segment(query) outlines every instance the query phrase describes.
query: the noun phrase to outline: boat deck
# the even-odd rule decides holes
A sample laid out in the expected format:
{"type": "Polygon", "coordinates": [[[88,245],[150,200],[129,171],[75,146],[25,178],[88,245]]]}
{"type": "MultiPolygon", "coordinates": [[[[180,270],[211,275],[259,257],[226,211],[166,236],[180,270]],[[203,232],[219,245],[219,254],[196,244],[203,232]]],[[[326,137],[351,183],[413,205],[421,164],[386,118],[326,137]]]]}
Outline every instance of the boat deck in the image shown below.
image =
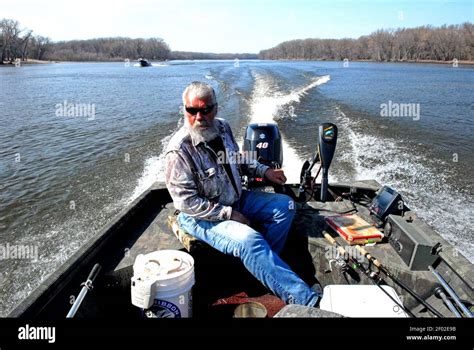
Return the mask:
{"type": "MultiPolygon", "coordinates": [[[[131,304],[131,289],[130,280],[133,275],[133,265],[137,255],[165,249],[185,249],[169,226],[169,219],[174,217],[176,212],[168,193],[162,184],[157,184],[133,203],[93,240],[89,242],[10,314],[11,317],[35,317],[49,319],[63,318],[69,309],[71,298],[77,295],[90,270],[95,263],[101,263],[102,270],[95,284],[94,290],[87,295],[76,316],[80,318],[143,318],[143,311],[131,304]]],[[[286,246],[281,256],[300,277],[311,286],[317,281],[323,286],[335,284],[372,284],[371,280],[359,270],[341,271],[339,266],[326,256],[331,250],[330,243],[322,236],[325,229],[343,245],[348,245],[337,234],[328,229],[323,218],[357,209],[357,214],[370,222],[369,213],[364,205],[345,200],[339,201],[297,203],[297,211],[286,246]]],[[[236,304],[247,301],[259,301],[267,307],[269,318],[274,315],[285,305],[282,301],[268,292],[243,266],[238,258],[226,256],[201,242],[189,250],[195,261],[195,285],[193,289],[193,316],[205,318],[232,317],[236,304]]],[[[390,272],[423,297],[444,315],[452,318],[452,313],[432,294],[438,284],[430,271],[411,271],[388,242],[382,242],[365,249],[390,270],[390,272]]],[[[460,298],[472,302],[473,277],[471,264],[461,255],[455,254],[454,248],[426,225],[417,219],[414,213],[406,212],[423,227],[433,240],[441,242],[444,248],[434,266],[456,290],[460,298]]],[[[422,317],[433,317],[415,299],[389,280],[385,279],[386,283],[392,286],[401,297],[404,304],[416,315],[422,317]]],[[[351,183],[351,188],[356,187],[359,194],[370,200],[380,185],[373,181],[351,183]]],[[[348,190],[348,186],[334,185],[333,190],[348,190]]],[[[297,194],[298,186],[293,185],[286,188],[297,194]]],[[[375,267],[368,264],[366,260],[363,265],[377,271],[375,267]]]]}
{"type": "MultiPolygon", "coordinates": [[[[371,284],[370,280],[358,270],[356,276],[339,273],[330,273],[331,269],[337,269],[335,265],[329,266],[327,255],[331,248],[322,233],[325,229],[343,245],[348,245],[343,239],[326,226],[325,217],[349,212],[356,207],[358,215],[370,222],[370,214],[366,207],[345,200],[338,202],[327,202],[309,201],[303,204],[297,203],[297,211],[285,250],[282,254],[283,259],[310,285],[318,281],[324,286],[331,284],[371,284]]],[[[237,259],[225,256],[203,243],[192,242],[190,247],[188,242],[187,246],[195,260],[196,284],[194,290],[194,311],[196,316],[216,316],[216,312],[222,316],[231,315],[236,303],[257,299],[270,309],[269,317],[284,306],[283,302],[275,297],[271,298],[268,291],[246,271],[237,259]],[[223,313],[224,305],[229,307],[223,313]]],[[[183,245],[171,231],[168,220],[174,216],[176,211],[172,203],[167,203],[151,223],[129,249],[125,248],[126,253],[113,272],[129,278],[133,275],[132,266],[137,255],[164,249],[183,249],[183,245]]],[[[437,281],[429,271],[411,271],[389,243],[382,242],[371,246],[366,246],[366,250],[389,268],[392,273],[414,289],[420,295],[428,297],[437,285],[437,281]]],[[[441,300],[431,296],[430,301],[436,309],[445,309],[441,300]]],[[[418,303],[411,296],[406,295],[404,302],[408,307],[414,308],[418,303]]],[[[417,316],[426,316],[424,308],[419,308],[417,316]]],[[[375,188],[378,184],[365,182],[364,185],[375,188]]],[[[400,295],[407,293],[393,285],[400,295]]],[[[415,216],[408,211],[407,215],[415,216]]]]}

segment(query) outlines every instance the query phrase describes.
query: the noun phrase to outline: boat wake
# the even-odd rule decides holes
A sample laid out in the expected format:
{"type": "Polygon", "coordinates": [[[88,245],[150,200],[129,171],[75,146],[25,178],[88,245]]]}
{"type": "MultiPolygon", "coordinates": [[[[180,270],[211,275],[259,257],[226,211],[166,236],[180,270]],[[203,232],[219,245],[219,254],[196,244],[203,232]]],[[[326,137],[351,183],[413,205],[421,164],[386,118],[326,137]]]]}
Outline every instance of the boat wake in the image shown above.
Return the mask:
{"type": "MultiPolygon", "coordinates": [[[[314,88],[330,81],[330,76],[328,75],[313,78],[309,84],[297,88],[288,92],[281,92],[269,76],[263,75],[258,73],[254,73],[255,85],[250,104],[250,118],[249,123],[278,123],[278,120],[284,118],[294,118],[298,116],[294,113],[294,105],[300,102],[301,98],[314,88]]],[[[298,155],[296,151],[283,137],[283,168],[288,170],[285,173],[290,183],[299,183],[300,170],[304,160],[298,155]]]]}
{"type": "MultiPolygon", "coordinates": [[[[255,123],[276,122],[275,118],[285,117],[282,111],[284,107],[292,104],[299,103],[301,98],[305,95],[312,89],[317,86],[327,83],[330,79],[329,75],[314,78],[310,83],[302,87],[297,88],[289,92],[283,92],[278,90],[269,77],[262,75],[258,73],[254,73],[254,78],[256,82],[251,103],[251,118],[250,122],[255,123]]],[[[286,115],[291,117],[295,117],[294,110],[290,108],[290,113],[286,115]]]]}
{"type": "MultiPolygon", "coordinates": [[[[170,65],[166,63],[151,63],[150,67],[166,67],[170,65]]],[[[139,64],[141,63],[135,63],[131,66],[136,67],[141,67],[139,68],[143,67],[139,64]]]]}
{"type": "MultiPolygon", "coordinates": [[[[136,187],[127,202],[127,205],[134,201],[136,199],[144,192],[148,189],[156,182],[165,182],[165,151],[170,140],[174,133],[166,137],[161,141],[162,151],[158,156],[153,156],[149,158],[145,161],[144,169],[136,187]]],[[[180,128],[178,127],[175,132],[180,128]]]]}

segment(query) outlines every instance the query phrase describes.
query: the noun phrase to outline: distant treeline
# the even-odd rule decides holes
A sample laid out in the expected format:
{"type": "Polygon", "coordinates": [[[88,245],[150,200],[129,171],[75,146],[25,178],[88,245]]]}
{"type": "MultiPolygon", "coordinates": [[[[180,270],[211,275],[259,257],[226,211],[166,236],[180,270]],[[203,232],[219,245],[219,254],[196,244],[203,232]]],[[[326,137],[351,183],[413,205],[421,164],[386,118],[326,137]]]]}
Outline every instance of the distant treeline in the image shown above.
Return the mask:
{"type": "Polygon", "coordinates": [[[410,61],[425,60],[450,61],[454,59],[463,60],[474,60],[474,25],[468,22],[463,24],[437,27],[425,26],[410,29],[378,30],[372,34],[355,39],[310,39],[286,41],[273,48],[262,51],[258,54],[208,53],[172,51],[162,38],[134,39],[121,37],[52,42],[50,38],[34,35],[32,30],[21,29],[19,22],[11,19],[1,19],[0,24],[0,64],[11,63],[18,59],[24,61],[28,59],[64,61],[116,61],[128,59],[133,60],[142,57],[152,60],[181,59],[256,59],[341,60],[410,61]]]}
{"type": "Polygon", "coordinates": [[[155,60],[164,60],[169,58],[170,50],[167,44],[161,38],[135,39],[118,37],[116,38],[104,38],[85,40],[62,41],[56,43],[52,42],[50,38],[33,35],[31,30],[22,30],[18,21],[8,19],[4,19],[0,21],[0,48],[1,56],[0,65],[4,62],[12,62],[19,58],[23,61],[28,59],[68,61],[109,61],[129,59],[133,60],[140,57],[144,57],[155,60]]]}
{"type": "Polygon", "coordinates": [[[258,58],[263,59],[314,60],[341,60],[345,59],[354,60],[399,61],[433,60],[444,61],[450,61],[454,59],[463,60],[474,60],[474,25],[467,22],[462,24],[437,27],[427,26],[406,29],[386,30],[378,30],[367,36],[362,36],[357,39],[307,39],[286,41],[273,48],[260,51],[258,58]]]}
{"type": "Polygon", "coordinates": [[[172,51],[162,38],[135,39],[120,37],[83,40],[62,41],[54,43],[47,37],[33,35],[31,30],[22,30],[18,21],[3,18],[0,22],[0,47],[1,57],[0,64],[7,62],[13,63],[17,59],[25,60],[30,59],[60,61],[118,61],[127,59],[134,60],[141,57],[151,60],[184,59],[257,59],[257,54],[237,54],[227,53],[221,54],[192,52],[172,51]]]}
{"type": "Polygon", "coordinates": [[[186,52],[182,51],[172,51],[170,54],[170,59],[176,60],[203,59],[220,59],[224,60],[231,59],[257,59],[257,54],[245,53],[240,54],[228,53],[223,53],[219,54],[213,53],[186,52]]]}
{"type": "Polygon", "coordinates": [[[127,59],[134,60],[140,57],[143,57],[154,60],[165,60],[169,58],[170,50],[167,44],[160,38],[153,38],[145,39],[139,38],[135,39],[119,37],[114,38],[103,38],[84,40],[63,41],[52,44],[51,49],[45,57],[47,60],[70,61],[117,61],[127,59]]]}

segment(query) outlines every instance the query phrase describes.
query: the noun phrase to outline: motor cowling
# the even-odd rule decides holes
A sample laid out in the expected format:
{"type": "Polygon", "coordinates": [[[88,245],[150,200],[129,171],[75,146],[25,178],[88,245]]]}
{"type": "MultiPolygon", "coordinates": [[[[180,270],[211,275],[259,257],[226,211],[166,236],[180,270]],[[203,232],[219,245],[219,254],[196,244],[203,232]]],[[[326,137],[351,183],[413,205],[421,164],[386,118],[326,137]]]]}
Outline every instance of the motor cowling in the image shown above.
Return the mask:
{"type": "MultiPolygon", "coordinates": [[[[267,165],[273,168],[281,168],[283,161],[283,151],[281,135],[277,125],[272,123],[255,123],[247,125],[243,146],[243,152],[252,156],[253,159],[257,159],[261,163],[267,165]]],[[[256,182],[260,182],[264,185],[264,179],[249,179],[249,184],[256,182]]]]}

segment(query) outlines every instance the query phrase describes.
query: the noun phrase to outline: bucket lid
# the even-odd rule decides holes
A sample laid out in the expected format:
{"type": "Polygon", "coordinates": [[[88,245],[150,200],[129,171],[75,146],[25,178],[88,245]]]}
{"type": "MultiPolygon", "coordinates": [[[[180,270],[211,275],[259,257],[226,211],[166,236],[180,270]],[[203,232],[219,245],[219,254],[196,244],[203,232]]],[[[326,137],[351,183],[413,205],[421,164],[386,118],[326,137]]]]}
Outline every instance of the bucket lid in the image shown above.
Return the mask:
{"type": "Polygon", "coordinates": [[[144,255],[142,254],[138,255],[133,266],[134,274],[138,275],[143,279],[156,279],[163,280],[172,279],[187,273],[188,272],[193,269],[194,263],[194,259],[188,253],[176,250],[161,250],[144,255]]]}

